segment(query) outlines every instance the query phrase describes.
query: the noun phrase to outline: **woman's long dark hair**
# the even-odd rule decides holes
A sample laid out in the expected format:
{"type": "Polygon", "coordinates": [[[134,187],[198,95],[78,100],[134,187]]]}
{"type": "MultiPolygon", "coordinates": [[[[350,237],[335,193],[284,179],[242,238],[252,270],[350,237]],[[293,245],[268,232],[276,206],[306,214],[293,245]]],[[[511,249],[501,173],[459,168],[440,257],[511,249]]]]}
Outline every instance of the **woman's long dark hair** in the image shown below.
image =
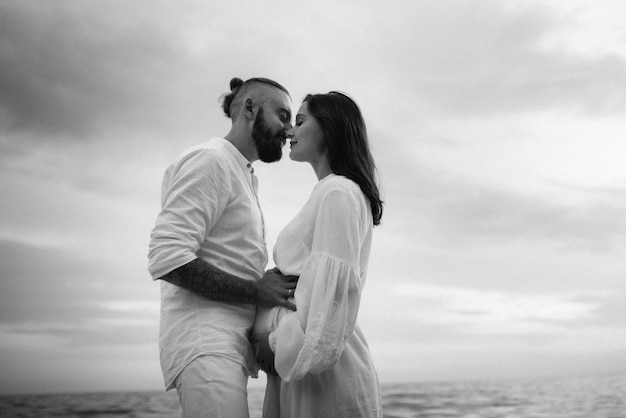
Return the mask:
{"type": "Polygon", "coordinates": [[[317,120],[323,131],[326,148],[326,154],[329,161],[331,171],[335,174],[344,176],[357,183],[370,202],[374,225],[379,225],[382,217],[383,205],[376,180],[376,167],[370,151],[365,124],[361,113],[356,103],[343,93],[332,91],[327,94],[308,94],[303,101],[307,103],[309,113],[317,120]]]}

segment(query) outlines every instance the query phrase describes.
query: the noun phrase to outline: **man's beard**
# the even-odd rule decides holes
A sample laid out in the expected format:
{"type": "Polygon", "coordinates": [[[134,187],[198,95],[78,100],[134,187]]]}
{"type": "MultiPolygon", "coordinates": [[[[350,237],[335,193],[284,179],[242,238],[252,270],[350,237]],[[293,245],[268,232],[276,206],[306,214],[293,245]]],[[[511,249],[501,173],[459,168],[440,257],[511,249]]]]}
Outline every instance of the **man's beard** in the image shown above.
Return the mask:
{"type": "Polygon", "coordinates": [[[282,148],[286,139],[285,133],[281,130],[279,133],[274,133],[269,125],[265,121],[263,108],[261,107],[258,112],[253,126],[252,135],[257,151],[260,160],[267,163],[280,160],[282,156],[282,148]]]}

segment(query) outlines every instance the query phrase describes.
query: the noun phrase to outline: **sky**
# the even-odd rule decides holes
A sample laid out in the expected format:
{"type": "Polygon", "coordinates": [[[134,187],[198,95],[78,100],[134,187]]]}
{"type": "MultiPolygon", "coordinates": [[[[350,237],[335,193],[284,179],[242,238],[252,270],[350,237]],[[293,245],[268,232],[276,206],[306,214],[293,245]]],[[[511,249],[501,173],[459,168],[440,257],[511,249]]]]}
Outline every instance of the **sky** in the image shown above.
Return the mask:
{"type": "MultiPolygon", "coordinates": [[[[163,1],[0,0],[0,279],[0,394],[122,390],[163,390],[158,351],[159,286],[146,272],[149,235],[159,210],[161,178],[168,164],[187,147],[227,133],[231,122],[221,113],[219,101],[231,78],[270,77],[290,89],[294,114],[306,94],[340,90],[354,98],[363,112],[379,174],[385,207],[381,226],[376,227],[366,287],[363,292],[359,317],[382,383],[469,379],[516,378],[626,372],[626,83],[626,5],[620,0],[345,1],[163,1]]],[[[278,233],[304,203],[317,180],[310,166],[285,159],[273,164],[255,163],[270,250],[278,233]]]]}

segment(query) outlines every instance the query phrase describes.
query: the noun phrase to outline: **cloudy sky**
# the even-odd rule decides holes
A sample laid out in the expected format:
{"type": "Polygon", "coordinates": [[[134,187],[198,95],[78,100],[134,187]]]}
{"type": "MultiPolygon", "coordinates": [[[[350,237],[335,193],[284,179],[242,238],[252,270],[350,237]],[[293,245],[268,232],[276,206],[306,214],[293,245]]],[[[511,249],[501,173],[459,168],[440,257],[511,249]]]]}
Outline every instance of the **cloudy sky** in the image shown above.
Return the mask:
{"type": "MultiPolygon", "coordinates": [[[[294,112],[306,93],[343,90],[356,99],[365,115],[386,201],[382,226],[377,228],[360,317],[383,382],[563,375],[626,371],[626,57],[626,7],[622,1],[302,1],[61,1],[0,0],[0,289],[0,393],[162,389],[157,346],[159,294],[146,269],[149,234],[158,211],[161,176],[169,162],[185,148],[228,131],[229,121],[220,112],[218,101],[232,77],[270,76],[291,90],[294,112]]],[[[256,164],[271,246],[281,228],[303,204],[316,180],[311,167],[286,160],[270,165],[256,164]]]]}

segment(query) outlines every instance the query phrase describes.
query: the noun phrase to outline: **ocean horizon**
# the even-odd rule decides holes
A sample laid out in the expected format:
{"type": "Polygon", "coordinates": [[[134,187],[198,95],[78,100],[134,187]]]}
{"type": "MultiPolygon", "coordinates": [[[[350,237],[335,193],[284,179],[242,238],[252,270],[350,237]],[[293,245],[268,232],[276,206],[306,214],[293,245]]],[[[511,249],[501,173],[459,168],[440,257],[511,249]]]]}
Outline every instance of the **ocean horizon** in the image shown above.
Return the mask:
{"type": "MultiPolygon", "coordinates": [[[[626,418],[626,374],[609,375],[520,379],[395,383],[382,384],[384,418],[451,418],[455,417],[472,418],[626,418]]],[[[0,418],[45,418],[50,417],[73,418],[87,417],[94,418],[169,418],[178,416],[178,400],[175,391],[128,391],[124,392],[101,392],[46,394],[0,395],[0,418]]],[[[249,389],[250,418],[261,418],[264,387],[252,385],[249,389]]]]}

